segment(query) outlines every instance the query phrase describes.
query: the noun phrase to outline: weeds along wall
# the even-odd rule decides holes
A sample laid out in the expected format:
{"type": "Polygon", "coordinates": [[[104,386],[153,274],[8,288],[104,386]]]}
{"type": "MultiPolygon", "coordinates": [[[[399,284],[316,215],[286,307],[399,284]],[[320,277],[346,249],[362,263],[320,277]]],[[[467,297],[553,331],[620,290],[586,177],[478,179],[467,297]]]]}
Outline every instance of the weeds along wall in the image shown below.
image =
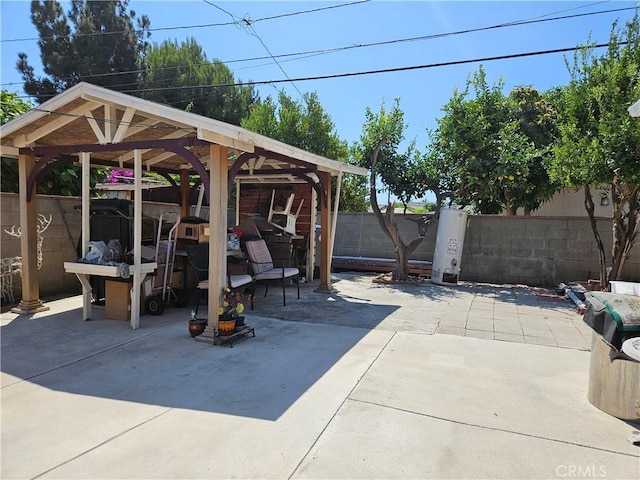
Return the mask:
{"type": "MultiPolygon", "coordinates": [[[[461,266],[460,280],[494,283],[524,284],[532,286],[555,286],[559,283],[599,277],[598,254],[587,218],[567,217],[534,217],[470,216],[466,231],[461,266]]],[[[38,195],[38,212],[53,220],[44,235],[42,267],[39,272],[41,298],[82,292],[75,275],[64,273],[63,262],[77,260],[76,250],[81,231],[80,198],[38,195]]],[[[394,258],[393,244],[380,228],[373,213],[340,213],[338,218],[333,255],[394,258]]],[[[17,194],[1,193],[0,242],[0,258],[20,256],[20,239],[4,232],[20,225],[19,198],[17,194]]],[[[412,255],[413,259],[432,261],[438,223],[432,222],[429,226],[424,241],[412,255]]],[[[638,282],[640,278],[640,246],[636,246],[628,262],[623,280],[638,282]]],[[[143,210],[145,215],[158,218],[163,211],[180,211],[177,205],[144,201],[143,210]]],[[[418,234],[415,224],[396,215],[402,237],[408,242],[418,234]]],[[[609,258],[611,245],[611,219],[600,219],[598,225],[609,258]]],[[[16,274],[13,279],[15,298],[21,299],[21,278],[16,274]]],[[[229,220],[232,224],[234,216],[230,213],[229,220]]]]}

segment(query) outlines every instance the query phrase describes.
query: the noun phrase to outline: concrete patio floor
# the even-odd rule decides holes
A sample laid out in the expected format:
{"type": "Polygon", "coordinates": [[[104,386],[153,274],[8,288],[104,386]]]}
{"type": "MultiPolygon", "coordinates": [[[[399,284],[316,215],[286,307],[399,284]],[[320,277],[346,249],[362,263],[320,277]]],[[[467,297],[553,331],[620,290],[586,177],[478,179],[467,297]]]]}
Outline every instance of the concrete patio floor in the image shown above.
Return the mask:
{"type": "Polygon", "coordinates": [[[2,313],[2,478],[116,479],[179,478],[640,478],[640,449],[626,440],[637,427],[594,408],[587,400],[590,331],[569,301],[525,287],[462,284],[456,287],[379,285],[371,282],[371,276],[343,273],[334,277],[335,293],[315,293],[315,283],[301,285],[301,300],[295,298],[295,288],[287,288],[287,307],[282,306],[282,291],[272,286],[266,299],[258,289],[255,311],[247,311],[247,322],[256,328],[256,337],[237,342],[233,348],[197,342],[187,332],[188,309],[167,308],[162,316],[142,316],[140,330],[131,330],[126,322],[105,319],[99,307],[90,322],[83,322],[79,296],[46,303],[52,309],[29,317],[2,313]]]}

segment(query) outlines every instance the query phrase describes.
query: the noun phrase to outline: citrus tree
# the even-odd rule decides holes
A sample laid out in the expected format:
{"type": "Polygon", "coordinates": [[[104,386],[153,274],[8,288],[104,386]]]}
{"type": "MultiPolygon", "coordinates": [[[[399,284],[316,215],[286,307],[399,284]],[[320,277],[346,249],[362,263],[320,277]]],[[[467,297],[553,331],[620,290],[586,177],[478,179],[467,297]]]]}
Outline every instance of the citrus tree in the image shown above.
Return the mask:
{"type": "Polygon", "coordinates": [[[569,85],[559,90],[557,94],[561,103],[558,142],[550,166],[550,175],[567,186],[584,189],[584,205],[589,217],[599,253],[601,286],[606,289],[609,280],[619,280],[623,273],[625,263],[633,247],[639,243],[640,219],[640,119],[629,116],[628,107],[640,98],[640,32],[637,12],[633,19],[620,28],[616,22],[613,26],[608,47],[603,54],[598,55],[594,49],[587,45],[575,54],[572,62],[566,61],[572,77],[569,85]],[[611,187],[613,223],[612,227],[613,241],[610,261],[608,261],[602,240],[598,232],[591,190],[606,185],[611,187]]]}
{"type": "Polygon", "coordinates": [[[504,83],[500,80],[492,85],[488,84],[484,70],[481,66],[478,71],[470,76],[464,90],[455,89],[451,98],[443,107],[444,116],[438,120],[438,129],[430,133],[431,141],[429,159],[446,178],[446,183],[454,194],[455,202],[462,205],[472,205],[479,213],[492,214],[504,212],[514,216],[521,207],[526,215],[537,208],[557,190],[549,180],[544,160],[550,155],[555,117],[554,110],[535,89],[528,87],[515,88],[507,97],[502,92],[504,83]]]}
{"type": "Polygon", "coordinates": [[[412,198],[420,198],[429,190],[433,191],[433,184],[438,182],[437,176],[431,177],[429,167],[415,147],[415,142],[411,142],[405,150],[401,149],[405,130],[404,113],[401,109],[399,99],[396,99],[391,109],[387,111],[384,102],[377,114],[367,107],[361,136],[352,149],[355,161],[361,166],[370,168],[370,179],[369,186],[371,207],[382,230],[393,241],[396,263],[392,276],[393,280],[403,281],[409,279],[409,270],[408,263],[410,256],[423,241],[430,220],[424,215],[416,219],[407,216],[407,206],[412,198]],[[417,234],[409,243],[403,239],[399,230],[395,215],[394,202],[390,201],[392,195],[404,205],[404,217],[415,222],[417,229],[417,234]],[[383,213],[378,202],[378,192],[377,183],[378,177],[389,193],[386,209],[383,213]]]}

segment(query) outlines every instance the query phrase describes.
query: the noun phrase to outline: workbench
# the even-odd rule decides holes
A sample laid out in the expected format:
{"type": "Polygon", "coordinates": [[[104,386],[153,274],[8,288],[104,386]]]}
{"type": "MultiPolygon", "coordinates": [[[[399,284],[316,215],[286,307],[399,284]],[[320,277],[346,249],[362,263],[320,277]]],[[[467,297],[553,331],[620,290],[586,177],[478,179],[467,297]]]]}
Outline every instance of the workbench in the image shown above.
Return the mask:
{"type": "MultiPolygon", "coordinates": [[[[83,317],[86,321],[91,319],[91,308],[92,306],[91,297],[92,288],[88,276],[98,276],[112,278],[123,278],[121,274],[121,269],[119,265],[109,265],[75,262],[64,262],[64,266],[65,272],[75,274],[83,287],[83,317]]],[[[139,321],[139,304],[140,300],[139,289],[147,275],[154,272],[157,268],[158,264],[155,262],[145,262],[140,264],[140,269],[139,278],[136,278],[136,274],[134,265],[129,265],[130,278],[132,279],[131,300],[132,307],[131,318],[131,327],[134,329],[138,327],[139,321]],[[139,291],[137,295],[133,295],[135,291],[139,291]]]]}

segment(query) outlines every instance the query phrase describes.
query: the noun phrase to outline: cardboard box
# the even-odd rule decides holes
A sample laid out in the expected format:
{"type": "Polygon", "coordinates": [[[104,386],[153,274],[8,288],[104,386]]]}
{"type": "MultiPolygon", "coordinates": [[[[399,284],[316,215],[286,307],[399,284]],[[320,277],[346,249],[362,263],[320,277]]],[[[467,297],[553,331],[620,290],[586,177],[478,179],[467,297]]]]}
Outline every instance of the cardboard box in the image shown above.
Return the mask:
{"type": "Polygon", "coordinates": [[[209,223],[205,223],[207,224],[202,224],[198,225],[198,242],[201,243],[209,242],[210,231],[209,223]]]}
{"type": "Polygon", "coordinates": [[[105,318],[117,320],[130,320],[131,307],[130,292],[132,284],[131,282],[126,282],[107,280],[105,282],[105,318]]]}
{"type": "MultiPolygon", "coordinates": [[[[105,318],[117,320],[129,321],[131,318],[131,295],[132,281],[105,280],[105,318]]],[[[141,288],[140,313],[142,316],[145,312],[145,288],[141,288]]],[[[145,287],[144,283],[141,287],[145,287]]]]}

